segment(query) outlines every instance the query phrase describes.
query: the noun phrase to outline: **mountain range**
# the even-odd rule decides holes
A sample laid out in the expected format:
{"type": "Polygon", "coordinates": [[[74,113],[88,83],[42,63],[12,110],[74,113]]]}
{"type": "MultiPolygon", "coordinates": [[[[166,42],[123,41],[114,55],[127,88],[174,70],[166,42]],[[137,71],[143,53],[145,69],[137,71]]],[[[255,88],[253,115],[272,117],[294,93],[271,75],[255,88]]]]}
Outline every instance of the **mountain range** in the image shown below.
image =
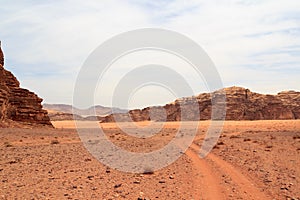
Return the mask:
{"type": "Polygon", "coordinates": [[[112,114],[112,110],[115,113],[126,113],[129,111],[128,110],[117,108],[113,108],[101,106],[100,105],[92,106],[86,109],[80,109],[68,104],[43,104],[43,108],[47,110],[49,116],[52,121],[65,120],[71,120],[74,118],[78,120],[98,120],[98,118],[106,116],[110,114],[112,114]],[[77,113],[73,116],[72,112],[77,113]]]}

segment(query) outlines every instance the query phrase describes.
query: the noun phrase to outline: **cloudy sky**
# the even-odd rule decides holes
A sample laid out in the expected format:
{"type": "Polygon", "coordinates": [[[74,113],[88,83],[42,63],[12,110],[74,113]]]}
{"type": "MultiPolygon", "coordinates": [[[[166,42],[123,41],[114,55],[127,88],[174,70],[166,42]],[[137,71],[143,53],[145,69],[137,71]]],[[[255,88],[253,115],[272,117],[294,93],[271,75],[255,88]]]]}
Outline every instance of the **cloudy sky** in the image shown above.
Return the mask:
{"type": "MultiPolygon", "coordinates": [[[[226,87],[235,85],[249,88],[254,91],[274,94],[283,90],[300,90],[300,1],[294,0],[197,0],[193,1],[171,0],[150,1],[142,0],[107,0],[95,1],[91,0],[81,1],[77,0],[47,1],[16,1],[2,0],[0,10],[0,38],[5,56],[5,67],[14,73],[20,81],[22,86],[35,92],[44,99],[44,103],[72,103],[74,85],[79,71],[84,62],[93,50],[103,42],[116,35],[131,30],[142,28],[161,28],[176,31],[185,35],[199,44],[214,62],[226,87]]],[[[131,101],[131,107],[139,107],[150,104],[161,104],[173,100],[175,97],[160,88],[146,88],[137,93],[135,99],[131,101]]],[[[97,104],[109,105],[110,87],[106,87],[107,91],[102,91],[106,96],[97,100],[97,104]]],[[[204,91],[202,83],[199,83],[199,88],[193,87],[195,94],[204,91]]],[[[109,75],[114,79],[114,73],[109,75]]]]}

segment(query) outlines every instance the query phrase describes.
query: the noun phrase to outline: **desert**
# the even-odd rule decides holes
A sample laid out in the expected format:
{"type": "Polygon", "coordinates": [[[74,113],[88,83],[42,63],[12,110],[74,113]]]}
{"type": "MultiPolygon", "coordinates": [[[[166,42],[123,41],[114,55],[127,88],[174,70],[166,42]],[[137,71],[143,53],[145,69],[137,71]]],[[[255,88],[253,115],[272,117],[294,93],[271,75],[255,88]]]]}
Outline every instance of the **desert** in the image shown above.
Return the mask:
{"type": "Polygon", "coordinates": [[[123,113],[106,113],[106,116],[89,116],[97,108],[99,112],[111,110],[100,106],[80,111],[88,116],[81,116],[70,113],[73,106],[59,105],[48,105],[48,111],[43,108],[42,99],[29,90],[21,88],[19,82],[14,75],[3,67],[1,62],[0,67],[1,86],[0,137],[1,141],[0,180],[0,199],[136,199],[140,200],[159,199],[299,199],[300,175],[300,145],[299,92],[293,91],[282,92],[275,95],[265,95],[256,93],[241,87],[231,87],[222,89],[226,94],[226,114],[222,123],[222,130],[208,155],[203,158],[199,156],[201,146],[213,136],[207,136],[209,128],[220,119],[209,119],[213,109],[213,97],[217,92],[179,99],[172,103],[166,105],[126,111],[122,110],[123,113]],[[143,153],[154,152],[164,148],[175,137],[186,137],[194,131],[197,126],[194,138],[187,148],[182,148],[179,142],[180,156],[173,162],[155,171],[151,166],[138,173],[123,171],[101,162],[86,146],[79,133],[83,128],[86,134],[100,128],[106,135],[100,139],[107,140],[118,147],[128,152],[143,153]],[[181,121],[181,104],[190,110],[186,114],[191,121],[181,121]],[[195,112],[195,104],[191,103],[191,99],[195,100],[199,107],[200,117],[195,112]],[[166,121],[161,120],[161,110],[166,110],[166,121]],[[151,109],[154,109],[154,119],[150,118],[151,109]],[[133,121],[126,121],[129,116],[133,121]],[[120,121],[114,120],[121,116],[120,121]]]}
{"type": "MultiPolygon", "coordinates": [[[[98,161],[84,148],[76,131],[74,122],[58,121],[53,123],[56,129],[27,129],[11,128],[1,129],[0,135],[1,139],[1,199],[299,199],[299,183],[300,171],[299,167],[300,141],[300,120],[271,120],[269,121],[226,121],[220,138],[213,150],[206,158],[202,159],[197,156],[198,149],[202,142],[210,121],[201,121],[195,140],[188,150],[174,163],[160,170],[150,173],[141,174],[125,173],[109,168],[98,161]]],[[[133,151],[149,151],[159,148],[167,143],[180,125],[176,122],[168,122],[160,133],[148,139],[138,139],[128,136],[120,130],[115,123],[102,124],[102,128],[109,139],[120,147],[133,151]]],[[[190,123],[198,122],[186,122],[182,125],[184,131],[189,131],[190,123]]],[[[138,122],[142,126],[146,126],[145,122],[138,122]]],[[[89,121],[85,127],[89,128],[89,121]]]]}
{"type": "Polygon", "coordinates": [[[31,1],[2,1],[0,9],[0,200],[159,200],[300,200],[300,16],[300,1],[290,0],[266,0],[254,1],[246,0],[210,1],[198,0],[194,1],[164,0],[157,1],[143,0],[31,1]]]}

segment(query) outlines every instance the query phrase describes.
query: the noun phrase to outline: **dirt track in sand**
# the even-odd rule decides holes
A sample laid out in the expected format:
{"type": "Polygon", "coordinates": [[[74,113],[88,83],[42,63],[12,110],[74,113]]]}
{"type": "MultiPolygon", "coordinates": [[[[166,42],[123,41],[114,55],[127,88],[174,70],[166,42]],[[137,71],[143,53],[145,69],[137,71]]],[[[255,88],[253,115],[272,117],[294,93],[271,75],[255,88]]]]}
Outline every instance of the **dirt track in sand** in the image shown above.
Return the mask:
{"type": "MultiPolygon", "coordinates": [[[[300,166],[299,156],[300,152],[300,121],[263,121],[241,122],[226,122],[221,137],[212,152],[204,159],[199,158],[197,152],[204,139],[204,134],[210,122],[201,122],[196,138],[190,148],[175,162],[169,166],[150,174],[137,174],[125,173],[110,169],[100,163],[90,155],[82,145],[74,128],[73,122],[56,122],[59,129],[49,130],[1,129],[0,134],[1,143],[0,178],[1,183],[0,190],[0,199],[86,199],[137,199],[138,197],[152,199],[300,199],[300,194],[299,190],[300,166]]],[[[117,145],[126,149],[137,152],[146,152],[161,148],[173,137],[178,127],[178,123],[168,123],[160,133],[146,140],[128,136],[113,124],[106,124],[102,125],[109,139],[117,145]]],[[[187,133],[192,122],[186,122],[183,127],[187,133]]],[[[140,123],[139,126],[146,126],[148,123],[140,123]]]]}
{"type": "Polygon", "coordinates": [[[242,199],[264,199],[266,200],[271,198],[254,185],[257,184],[252,180],[250,180],[237,169],[228,163],[212,153],[208,155],[205,159],[201,159],[196,152],[199,152],[199,146],[192,144],[190,149],[185,153],[190,157],[194,163],[195,167],[204,175],[198,178],[198,183],[200,179],[202,183],[197,185],[206,185],[202,189],[201,194],[197,194],[197,196],[202,196],[206,199],[226,199],[226,188],[222,184],[218,184],[220,181],[220,174],[226,174],[233,181],[237,188],[237,192],[241,195],[242,199]],[[213,167],[218,169],[215,171],[213,171],[213,167]],[[207,160],[211,161],[210,164],[207,160]],[[216,173],[217,170],[220,173],[216,173]],[[213,165],[214,167],[210,166],[213,165]]]}

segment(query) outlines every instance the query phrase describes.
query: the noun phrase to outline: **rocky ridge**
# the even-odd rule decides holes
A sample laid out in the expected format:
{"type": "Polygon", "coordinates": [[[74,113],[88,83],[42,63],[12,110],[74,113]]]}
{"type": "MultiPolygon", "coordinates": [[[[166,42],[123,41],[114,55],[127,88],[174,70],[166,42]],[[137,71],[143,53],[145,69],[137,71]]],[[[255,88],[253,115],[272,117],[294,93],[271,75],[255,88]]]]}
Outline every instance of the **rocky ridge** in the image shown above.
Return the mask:
{"type": "Polygon", "coordinates": [[[118,108],[114,108],[106,107],[98,105],[94,106],[84,109],[80,109],[75,107],[71,105],[63,104],[43,104],[43,108],[48,111],[48,117],[49,115],[51,121],[59,121],[72,120],[74,119],[84,121],[99,121],[99,119],[112,113],[126,113],[129,111],[118,108]]]}
{"type": "Polygon", "coordinates": [[[216,102],[215,106],[224,104],[224,102],[218,102],[218,98],[211,98],[218,95],[220,91],[226,94],[226,115],[225,120],[277,120],[300,119],[300,92],[292,91],[284,91],[277,94],[278,95],[261,94],[253,92],[246,88],[233,86],[210,93],[203,93],[196,96],[178,99],[171,103],[167,104],[164,106],[149,107],[142,109],[131,110],[126,114],[112,114],[101,119],[101,122],[126,121],[145,121],[149,120],[158,121],[180,121],[182,117],[181,112],[182,107],[190,112],[184,112],[184,120],[189,120],[193,121],[202,120],[211,120],[212,105],[212,101],[216,102]],[[193,102],[198,103],[197,107],[193,102]],[[150,110],[151,112],[151,118],[150,115],[150,110]]]}
{"type": "Polygon", "coordinates": [[[47,110],[43,110],[41,103],[44,100],[32,92],[26,89],[20,88],[20,83],[12,73],[4,69],[4,57],[3,53],[1,49],[1,42],[0,45],[0,127],[29,127],[38,126],[53,127],[47,114],[47,110]]]}

